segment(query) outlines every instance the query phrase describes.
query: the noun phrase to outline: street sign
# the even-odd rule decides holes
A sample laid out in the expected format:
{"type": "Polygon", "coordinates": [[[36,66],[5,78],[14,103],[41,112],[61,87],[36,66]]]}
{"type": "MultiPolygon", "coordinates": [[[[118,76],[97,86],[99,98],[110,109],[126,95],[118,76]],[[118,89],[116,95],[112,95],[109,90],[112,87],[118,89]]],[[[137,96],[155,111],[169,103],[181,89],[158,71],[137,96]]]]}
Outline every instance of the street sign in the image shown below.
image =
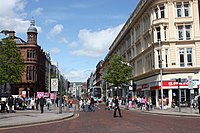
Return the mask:
{"type": "Polygon", "coordinates": [[[53,78],[52,80],[51,78],[51,91],[58,91],[58,79],[57,78],[53,78]]]}

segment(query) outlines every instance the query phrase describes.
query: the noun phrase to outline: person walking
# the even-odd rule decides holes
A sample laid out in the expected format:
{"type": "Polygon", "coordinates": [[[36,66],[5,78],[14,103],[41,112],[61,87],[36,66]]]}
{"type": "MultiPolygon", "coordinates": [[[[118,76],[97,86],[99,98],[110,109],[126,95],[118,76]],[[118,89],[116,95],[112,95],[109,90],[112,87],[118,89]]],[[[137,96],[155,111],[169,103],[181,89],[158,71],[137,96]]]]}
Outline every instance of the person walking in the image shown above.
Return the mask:
{"type": "Polygon", "coordinates": [[[198,103],[199,113],[200,115],[200,95],[198,98],[198,103]]]}
{"type": "Polygon", "coordinates": [[[13,100],[13,97],[11,95],[8,99],[9,112],[10,113],[12,113],[13,100]]]}
{"type": "Polygon", "coordinates": [[[114,105],[115,103],[114,109],[114,113],[113,117],[116,117],[116,111],[118,110],[120,118],[121,116],[122,118],[121,112],[119,106],[119,102],[116,96],[114,96],[114,105]]]}
{"type": "Polygon", "coordinates": [[[95,111],[94,106],[94,100],[93,96],[91,96],[90,107],[91,111],[94,112],[95,111]]]}
{"type": "Polygon", "coordinates": [[[39,100],[39,98],[37,96],[35,100],[36,106],[36,110],[38,110],[39,100]]]}
{"type": "Polygon", "coordinates": [[[40,108],[42,114],[44,111],[45,100],[44,97],[41,97],[40,100],[40,108]]]}

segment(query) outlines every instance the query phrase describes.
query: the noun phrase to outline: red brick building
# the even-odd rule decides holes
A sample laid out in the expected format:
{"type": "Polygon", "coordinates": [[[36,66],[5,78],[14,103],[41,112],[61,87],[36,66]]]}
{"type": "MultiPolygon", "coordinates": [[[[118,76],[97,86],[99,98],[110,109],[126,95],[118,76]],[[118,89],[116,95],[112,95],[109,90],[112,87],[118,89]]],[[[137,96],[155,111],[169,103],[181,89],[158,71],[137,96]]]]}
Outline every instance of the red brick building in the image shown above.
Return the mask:
{"type": "Polygon", "coordinates": [[[22,76],[22,82],[13,88],[11,93],[14,94],[22,94],[22,90],[24,92],[26,92],[26,96],[30,96],[31,97],[36,95],[36,92],[41,91],[43,92],[46,91],[45,88],[46,84],[45,83],[45,62],[46,58],[45,53],[42,49],[37,43],[37,33],[38,35],[37,29],[35,26],[35,21],[36,20],[32,19],[29,27],[27,31],[27,42],[18,37],[15,36],[15,32],[13,31],[11,31],[8,35],[13,37],[15,41],[18,48],[20,48],[21,55],[22,55],[25,60],[24,61],[25,67],[24,65],[24,70],[22,76]]]}

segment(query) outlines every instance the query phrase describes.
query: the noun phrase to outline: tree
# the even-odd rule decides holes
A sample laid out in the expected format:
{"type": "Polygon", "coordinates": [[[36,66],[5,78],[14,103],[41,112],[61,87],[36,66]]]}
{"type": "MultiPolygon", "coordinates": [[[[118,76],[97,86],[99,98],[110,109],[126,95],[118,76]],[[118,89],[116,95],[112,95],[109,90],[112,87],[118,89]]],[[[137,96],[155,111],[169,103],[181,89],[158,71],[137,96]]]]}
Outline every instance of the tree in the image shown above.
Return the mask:
{"type": "Polygon", "coordinates": [[[5,87],[6,89],[6,84],[12,84],[20,83],[22,79],[22,74],[24,67],[24,60],[21,55],[20,52],[19,47],[18,49],[14,40],[8,37],[9,38],[6,38],[2,39],[2,42],[0,42],[0,85],[1,85],[5,84],[4,88],[5,87]]]}
{"type": "Polygon", "coordinates": [[[123,84],[127,84],[130,82],[130,78],[132,77],[132,75],[131,73],[132,67],[128,65],[128,61],[124,58],[123,57],[116,54],[114,54],[110,59],[108,65],[106,69],[106,73],[103,77],[103,79],[109,82],[110,83],[112,83],[115,87],[119,87],[118,86],[123,84]]]}

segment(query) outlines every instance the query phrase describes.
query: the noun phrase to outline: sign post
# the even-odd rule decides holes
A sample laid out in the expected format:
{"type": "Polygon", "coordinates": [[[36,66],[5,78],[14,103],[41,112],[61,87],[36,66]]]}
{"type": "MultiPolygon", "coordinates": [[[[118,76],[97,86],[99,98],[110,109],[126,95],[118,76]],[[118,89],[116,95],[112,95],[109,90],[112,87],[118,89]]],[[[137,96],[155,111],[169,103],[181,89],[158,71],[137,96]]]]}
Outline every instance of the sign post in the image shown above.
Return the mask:
{"type": "Polygon", "coordinates": [[[193,76],[188,76],[188,87],[190,90],[190,104],[191,114],[192,112],[192,94],[194,94],[193,86],[192,77],[193,76]]]}
{"type": "Polygon", "coordinates": [[[58,90],[58,79],[56,78],[52,78],[51,81],[51,91],[54,91],[54,97],[55,95],[54,102],[54,113],[55,111],[56,102],[55,104],[56,98],[56,93],[58,90]]]}

